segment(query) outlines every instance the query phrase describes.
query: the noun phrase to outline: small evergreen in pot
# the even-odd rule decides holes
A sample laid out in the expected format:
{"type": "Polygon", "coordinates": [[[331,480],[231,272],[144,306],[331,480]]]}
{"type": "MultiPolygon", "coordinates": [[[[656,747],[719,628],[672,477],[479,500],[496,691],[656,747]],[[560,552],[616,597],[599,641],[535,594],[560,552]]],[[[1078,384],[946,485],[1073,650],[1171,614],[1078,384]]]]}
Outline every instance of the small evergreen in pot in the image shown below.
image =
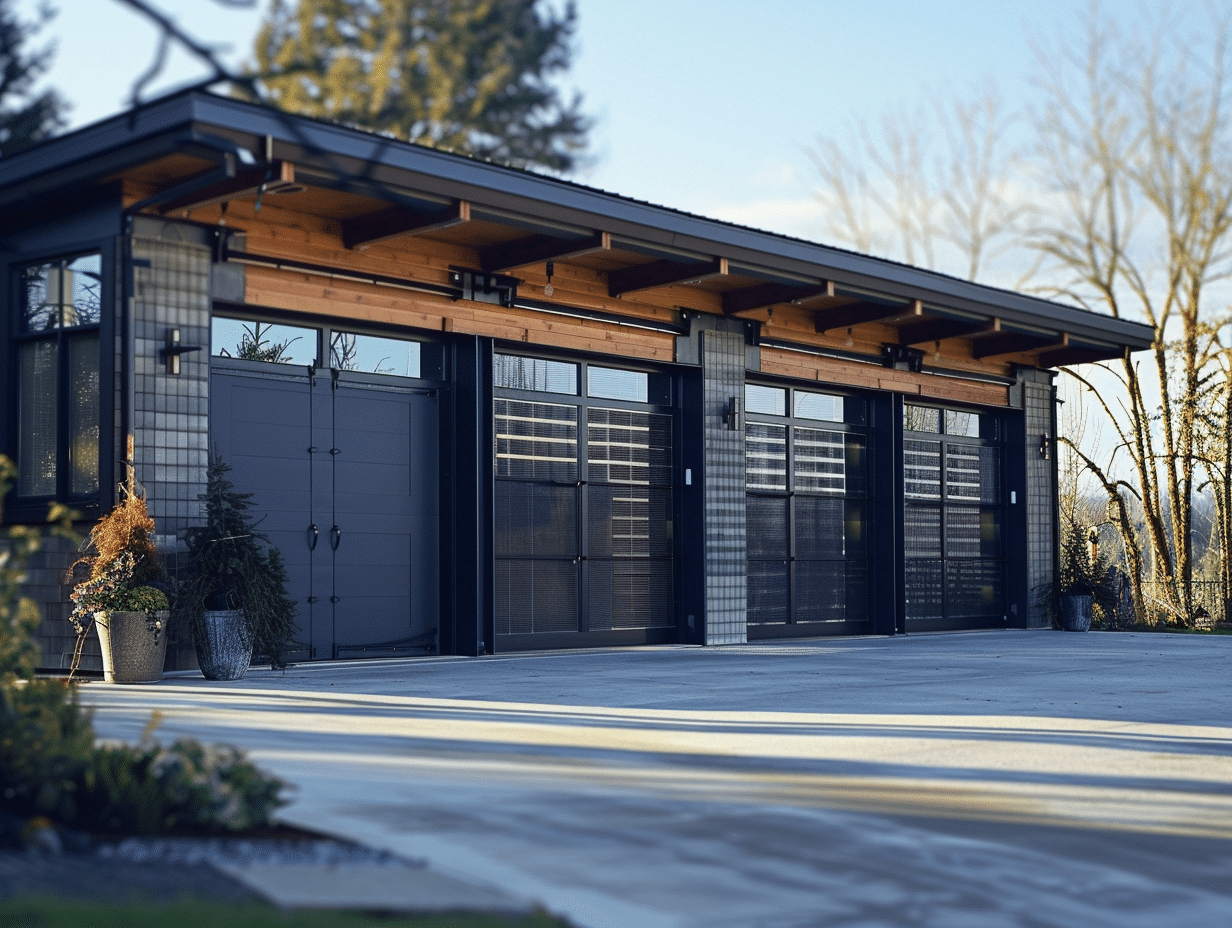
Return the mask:
{"type": "Polygon", "coordinates": [[[268,656],[275,670],[286,666],[282,656],[295,631],[295,602],[286,595],[286,571],[280,554],[258,530],[252,512],[252,494],[239,492],[227,475],[231,467],[215,454],[208,462],[206,493],[202,494],[204,523],[184,531],[189,569],[177,592],[177,610],[189,622],[202,671],[210,679],[238,679],[245,674],[253,651],[268,656]]]}
{"type": "Polygon", "coordinates": [[[78,636],[72,670],[76,670],[86,637],[92,628],[98,631],[104,666],[104,679],[108,682],[153,682],[161,678],[165,653],[169,603],[165,590],[169,579],[153,540],[155,525],[141,496],[121,487],[121,501],[93,527],[85,545],[85,554],[70,567],[70,578],[87,575],[75,583],[71,596],[72,606],[69,618],[78,636]]]}

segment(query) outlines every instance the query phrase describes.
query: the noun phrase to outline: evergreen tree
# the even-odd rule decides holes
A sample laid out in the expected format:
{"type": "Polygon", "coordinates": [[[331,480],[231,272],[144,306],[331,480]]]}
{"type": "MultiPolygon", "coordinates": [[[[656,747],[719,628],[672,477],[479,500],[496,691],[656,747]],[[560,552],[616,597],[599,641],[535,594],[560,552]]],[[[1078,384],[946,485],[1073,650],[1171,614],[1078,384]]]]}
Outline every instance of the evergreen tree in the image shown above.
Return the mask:
{"type": "Polygon", "coordinates": [[[18,19],[11,0],[0,0],[0,156],[11,154],[51,135],[63,125],[67,102],[56,92],[50,89],[36,94],[34,86],[50,64],[51,51],[47,48],[31,50],[26,45],[50,15],[44,12],[37,21],[28,23],[18,19]]]}
{"type": "Polygon", "coordinates": [[[552,80],[568,68],[576,11],[571,1],[560,15],[537,10],[537,0],[299,0],[293,5],[283,0],[275,1],[256,42],[257,80],[271,102],[287,110],[387,133],[410,141],[508,164],[566,172],[576,165],[590,122],[580,111],[580,95],[566,102],[552,80]]]}

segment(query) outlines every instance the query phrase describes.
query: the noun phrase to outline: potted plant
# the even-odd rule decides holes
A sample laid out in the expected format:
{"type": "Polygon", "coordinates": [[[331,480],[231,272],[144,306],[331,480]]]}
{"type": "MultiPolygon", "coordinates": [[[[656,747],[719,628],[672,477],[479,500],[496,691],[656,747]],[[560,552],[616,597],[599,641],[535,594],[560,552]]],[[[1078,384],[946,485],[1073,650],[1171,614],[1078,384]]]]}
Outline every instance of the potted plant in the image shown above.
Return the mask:
{"type": "Polygon", "coordinates": [[[204,523],[184,532],[189,572],[177,591],[177,608],[189,623],[201,671],[210,680],[235,680],[245,676],[254,651],[268,656],[275,670],[286,666],[281,656],[295,631],[295,603],[285,594],[286,571],[280,554],[258,530],[251,511],[253,494],[238,492],[227,475],[231,467],[215,454],[208,462],[206,491],[202,495],[204,523]]]}
{"type": "Polygon", "coordinates": [[[141,496],[122,488],[122,500],[93,527],[85,545],[86,552],[70,569],[71,576],[87,575],[73,586],[70,618],[78,637],[72,671],[76,668],[86,636],[95,627],[99,638],[106,683],[147,683],[161,680],[166,651],[169,605],[166,593],[167,575],[153,540],[155,525],[141,496]]]}
{"type": "Polygon", "coordinates": [[[1070,527],[1069,531],[1063,533],[1057,608],[1058,622],[1062,631],[1090,631],[1093,616],[1097,605],[1105,617],[1111,615],[1116,606],[1111,567],[1104,556],[1097,553],[1098,530],[1092,526],[1087,532],[1078,531],[1076,527],[1070,527]]]}

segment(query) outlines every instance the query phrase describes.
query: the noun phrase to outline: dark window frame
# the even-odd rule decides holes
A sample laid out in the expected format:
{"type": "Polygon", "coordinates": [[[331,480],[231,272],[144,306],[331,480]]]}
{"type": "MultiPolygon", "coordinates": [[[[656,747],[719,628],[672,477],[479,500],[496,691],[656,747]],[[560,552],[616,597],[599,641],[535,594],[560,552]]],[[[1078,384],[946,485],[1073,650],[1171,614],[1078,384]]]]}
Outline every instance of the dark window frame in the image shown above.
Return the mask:
{"type": "Polygon", "coordinates": [[[45,523],[50,503],[64,503],[86,518],[95,517],[112,502],[114,494],[115,454],[115,347],[116,343],[115,282],[116,247],[114,240],[66,242],[64,247],[53,252],[10,255],[0,297],[8,308],[9,324],[4,328],[3,379],[13,400],[6,404],[2,429],[6,455],[19,467],[21,454],[21,354],[23,346],[40,342],[55,342],[57,355],[56,454],[56,484],[53,493],[20,495],[20,475],[7,496],[4,517],[14,523],[45,523]],[[22,311],[26,294],[23,277],[27,268],[56,264],[67,266],[80,259],[97,255],[99,264],[99,319],[83,324],[23,332],[22,311]],[[82,336],[97,338],[98,401],[97,486],[86,492],[71,492],[72,466],[70,425],[74,420],[70,387],[72,362],[71,344],[82,336]]]}

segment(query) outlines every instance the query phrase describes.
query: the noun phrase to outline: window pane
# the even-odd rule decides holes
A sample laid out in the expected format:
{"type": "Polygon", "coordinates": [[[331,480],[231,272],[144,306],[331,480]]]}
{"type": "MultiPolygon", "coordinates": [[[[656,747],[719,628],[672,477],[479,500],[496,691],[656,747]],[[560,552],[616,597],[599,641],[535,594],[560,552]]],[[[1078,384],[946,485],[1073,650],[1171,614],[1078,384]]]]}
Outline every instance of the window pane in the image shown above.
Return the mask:
{"type": "Polygon", "coordinates": [[[218,317],[212,319],[211,352],[216,356],[286,364],[310,365],[316,363],[317,333],[316,329],[218,317]]]}
{"type": "Polygon", "coordinates": [[[904,429],[908,431],[925,432],[939,432],[941,424],[940,410],[920,406],[906,405],[905,412],[904,429]]]}
{"type": "Polygon", "coordinates": [[[519,356],[496,354],[494,358],[494,386],[500,388],[570,394],[576,395],[578,391],[578,368],[576,364],[519,356]]]}
{"type": "Polygon", "coordinates": [[[96,493],[99,488],[99,423],[100,403],[99,338],[97,334],[81,334],[71,340],[69,350],[69,439],[70,493],[75,495],[96,493]]]}
{"type": "Polygon", "coordinates": [[[746,487],[751,490],[786,490],[787,437],[786,426],[755,422],[746,422],[745,442],[746,456],[746,487]]]}
{"type": "Polygon", "coordinates": [[[815,493],[842,494],[848,492],[847,479],[845,433],[796,428],[794,444],[795,462],[794,489],[800,492],[815,493]]]}
{"type": "Polygon", "coordinates": [[[797,417],[823,421],[844,422],[844,398],[839,396],[801,391],[797,390],[795,394],[795,413],[797,417]]]}
{"type": "Polygon", "coordinates": [[[786,393],[784,389],[751,384],[747,384],[745,390],[746,412],[781,416],[786,415],[786,393]]]}
{"type": "Polygon", "coordinates": [[[980,437],[980,415],[976,413],[951,410],[946,410],[945,415],[945,430],[947,434],[966,437],[980,437]]]}
{"type": "Polygon", "coordinates": [[[63,280],[64,294],[69,304],[64,324],[86,325],[99,323],[101,318],[101,258],[97,253],[80,257],[72,261],[65,272],[63,280]],[[74,322],[69,322],[67,318],[72,318],[74,322]]]}
{"type": "Polygon", "coordinates": [[[56,491],[57,465],[58,400],[57,347],[53,340],[24,343],[20,349],[19,370],[19,399],[18,494],[24,496],[54,495],[56,491]]]}
{"type": "Polygon", "coordinates": [[[648,401],[648,377],[647,373],[598,367],[588,367],[587,377],[588,393],[590,397],[644,402],[648,401]]]}
{"type": "Polygon", "coordinates": [[[904,441],[904,477],[905,493],[908,498],[941,499],[941,443],[932,441],[909,441],[904,441]]]}
{"type": "Polygon", "coordinates": [[[408,377],[421,377],[420,343],[413,341],[343,332],[334,332],[331,339],[331,366],[340,370],[408,377]]]}
{"type": "Polygon", "coordinates": [[[567,482],[572,483],[578,479],[578,407],[497,399],[494,404],[495,413],[496,475],[500,477],[567,482]]]}
{"type": "Polygon", "coordinates": [[[72,326],[97,324],[101,317],[101,276],[100,255],[93,254],[80,257],[69,262],[59,261],[24,267],[21,296],[23,303],[20,318],[21,332],[34,332],[72,326]]]}

